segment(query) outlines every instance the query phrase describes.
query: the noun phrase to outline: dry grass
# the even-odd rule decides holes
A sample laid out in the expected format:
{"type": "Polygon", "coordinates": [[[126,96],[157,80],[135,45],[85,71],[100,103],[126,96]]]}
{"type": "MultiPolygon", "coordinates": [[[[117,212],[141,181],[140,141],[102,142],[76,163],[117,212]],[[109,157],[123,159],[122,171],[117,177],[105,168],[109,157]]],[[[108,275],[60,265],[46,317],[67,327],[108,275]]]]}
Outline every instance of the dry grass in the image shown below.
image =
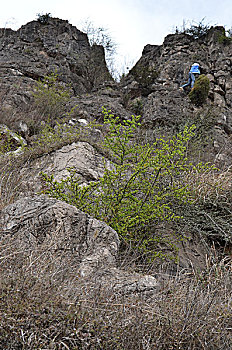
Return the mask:
{"type": "Polygon", "coordinates": [[[205,201],[210,198],[216,200],[223,196],[226,196],[226,193],[232,190],[232,167],[228,167],[227,169],[222,171],[212,170],[206,170],[205,172],[201,173],[194,171],[191,173],[186,175],[184,180],[193,194],[193,198],[197,201],[201,200],[205,201]]]}
{"type": "Polygon", "coordinates": [[[181,271],[174,277],[160,273],[160,289],[157,294],[149,295],[120,295],[104,289],[96,281],[94,285],[87,281],[83,281],[72,267],[72,263],[62,265],[62,256],[55,255],[52,245],[34,247],[26,246],[15,237],[7,237],[1,239],[0,255],[0,349],[71,349],[128,349],[132,350],[167,349],[232,349],[232,304],[231,263],[224,261],[213,263],[211,259],[207,259],[208,268],[204,273],[188,272],[181,271]]]}
{"type": "Polygon", "coordinates": [[[21,181],[22,180],[17,167],[14,161],[14,157],[8,156],[3,157],[3,155],[0,160],[0,165],[1,169],[0,176],[0,210],[7,205],[11,204],[12,203],[17,200],[19,193],[19,189],[21,181]]]}

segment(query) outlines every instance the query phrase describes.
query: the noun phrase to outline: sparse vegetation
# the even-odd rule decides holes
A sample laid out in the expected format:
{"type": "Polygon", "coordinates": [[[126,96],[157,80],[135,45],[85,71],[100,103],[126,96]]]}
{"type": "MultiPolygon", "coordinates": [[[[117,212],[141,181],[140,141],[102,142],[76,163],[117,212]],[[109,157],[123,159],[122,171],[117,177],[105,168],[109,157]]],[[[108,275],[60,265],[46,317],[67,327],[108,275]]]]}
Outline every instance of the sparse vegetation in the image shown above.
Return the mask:
{"type": "Polygon", "coordinates": [[[87,35],[91,46],[95,45],[99,45],[103,46],[105,50],[107,55],[111,57],[115,54],[117,45],[116,44],[113,40],[110,34],[108,29],[101,27],[96,27],[91,21],[87,20],[82,24],[82,29],[87,35]]]}
{"type": "Polygon", "coordinates": [[[232,29],[228,29],[230,30],[224,30],[224,34],[223,32],[222,34],[218,36],[218,41],[220,44],[227,45],[231,44],[232,40],[232,29]]]}
{"type": "Polygon", "coordinates": [[[49,20],[51,17],[51,13],[41,14],[43,13],[39,14],[41,13],[37,14],[37,21],[40,23],[45,25],[48,24],[49,20]]]}
{"type": "Polygon", "coordinates": [[[70,88],[58,81],[58,74],[52,73],[43,78],[43,79],[38,81],[35,87],[35,90],[33,94],[34,98],[34,102],[38,112],[40,116],[40,120],[54,120],[62,117],[68,112],[67,107],[69,101],[71,96],[71,88],[70,88]]]}
{"type": "Polygon", "coordinates": [[[100,45],[104,47],[107,66],[110,72],[114,78],[118,78],[118,74],[117,69],[116,69],[114,60],[117,48],[117,44],[116,43],[113,39],[108,29],[103,27],[97,27],[89,20],[87,20],[82,23],[82,30],[87,34],[89,42],[91,46],[98,45],[100,45]]]}
{"type": "Polygon", "coordinates": [[[232,291],[231,286],[231,263],[224,261],[219,262],[207,258],[207,270],[199,274],[193,270],[187,273],[181,272],[174,277],[160,278],[161,289],[148,301],[141,296],[126,296],[105,290],[100,286],[93,289],[87,281],[81,283],[80,277],[74,279],[68,285],[58,276],[76,275],[69,265],[62,269],[57,269],[60,263],[59,259],[55,260],[50,251],[50,247],[41,249],[40,244],[32,250],[24,249],[12,238],[7,237],[0,245],[0,266],[1,270],[0,285],[0,348],[5,350],[20,349],[32,350],[37,349],[76,349],[115,350],[128,349],[133,350],[156,349],[160,350],[169,349],[201,349],[203,344],[206,349],[231,349],[232,335],[230,330],[232,321],[231,308],[232,291]]]}
{"type": "Polygon", "coordinates": [[[175,29],[175,34],[187,34],[191,36],[195,39],[198,39],[208,34],[209,31],[211,27],[209,24],[204,23],[205,19],[204,17],[199,23],[194,22],[186,23],[184,20],[182,27],[178,28],[177,26],[175,29]]]}
{"type": "Polygon", "coordinates": [[[0,155],[4,154],[13,150],[17,149],[19,146],[18,142],[15,141],[10,134],[9,131],[3,132],[0,127],[0,155]]]}

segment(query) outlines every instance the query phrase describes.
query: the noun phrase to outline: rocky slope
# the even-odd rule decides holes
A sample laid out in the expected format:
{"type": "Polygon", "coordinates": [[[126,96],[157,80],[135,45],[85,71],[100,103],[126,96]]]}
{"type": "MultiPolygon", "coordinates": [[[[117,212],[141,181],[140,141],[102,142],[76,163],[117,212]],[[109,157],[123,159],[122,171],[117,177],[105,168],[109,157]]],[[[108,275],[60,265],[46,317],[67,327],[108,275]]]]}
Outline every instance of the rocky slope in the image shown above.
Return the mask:
{"type": "MultiPolygon", "coordinates": [[[[232,113],[231,39],[225,37],[223,27],[212,28],[199,38],[184,34],[173,34],[166,37],[162,45],[146,45],[141,58],[120,83],[114,82],[107,69],[102,46],[90,46],[86,35],[66,21],[50,17],[43,23],[34,20],[16,31],[9,29],[0,29],[0,168],[0,349],[48,349],[161,349],[231,349],[231,311],[232,201],[231,181],[232,141],[232,113]],[[174,174],[182,185],[182,179],[192,189],[193,201],[184,203],[180,199],[170,200],[181,220],[169,221],[155,219],[146,227],[145,238],[141,243],[144,227],[139,225],[138,246],[135,250],[134,241],[120,239],[119,234],[104,222],[63,201],[40,194],[46,187],[41,178],[41,171],[59,180],[69,175],[69,168],[75,169],[83,189],[91,181],[97,181],[103,176],[105,169],[115,169],[115,159],[101,146],[108,128],[102,122],[102,106],[112,110],[114,115],[125,121],[133,114],[141,115],[141,126],[135,138],[150,143],[162,136],[165,140],[183,130],[185,125],[196,124],[196,133],[185,151],[191,162],[211,161],[219,166],[220,170],[174,174]],[[206,102],[201,106],[192,105],[187,92],[180,91],[179,87],[187,78],[189,67],[196,60],[210,81],[210,91],[206,102]],[[65,110],[53,90],[49,96],[47,85],[43,85],[46,99],[40,100],[40,110],[33,95],[39,80],[51,73],[57,74],[58,80],[56,87],[68,88],[70,96],[65,101],[65,110]],[[165,258],[149,262],[140,246],[144,246],[155,237],[155,252],[161,252],[165,258]],[[90,125],[94,118],[99,124],[90,125]],[[75,106],[73,113],[65,113],[75,106]]],[[[166,189],[169,185],[170,177],[161,178],[156,188],[166,189]]]]}
{"type": "Polygon", "coordinates": [[[35,21],[30,22],[23,26],[17,31],[5,28],[0,30],[0,63],[1,91],[4,92],[4,98],[2,102],[2,107],[9,108],[13,106],[19,107],[23,102],[27,103],[30,97],[33,82],[43,78],[46,74],[54,73],[58,74],[59,78],[63,83],[71,85],[74,95],[90,91],[106,80],[111,78],[105,64],[104,51],[102,47],[96,45],[91,47],[86,34],[82,32],[64,20],[56,18],[49,18],[46,24],[35,21]]]}
{"type": "Polygon", "coordinates": [[[232,157],[231,150],[232,116],[231,42],[225,39],[224,27],[213,27],[206,34],[199,38],[184,34],[172,34],[167,36],[162,45],[147,45],[144,49],[140,59],[120,84],[114,83],[108,72],[105,61],[103,48],[99,46],[90,46],[86,35],[67,22],[56,18],[49,18],[48,24],[42,24],[37,21],[33,21],[23,26],[16,32],[9,29],[1,29],[0,38],[1,120],[10,125],[14,124],[16,129],[21,130],[20,124],[28,113],[33,114],[32,110],[28,110],[36,81],[53,72],[58,74],[59,81],[66,86],[70,86],[72,91],[71,106],[78,105],[76,116],[80,118],[101,118],[101,106],[106,106],[122,118],[129,118],[131,113],[142,114],[142,121],[146,129],[153,130],[161,125],[170,129],[180,130],[185,123],[195,123],[198,127],[197,131],[203,139],[210,138],[206,148],[210,160],[215,161],[221,166],[230,164],[232,157]],[[178,90],[179,86],[187,80],[189,67],[196,60],[202,68],[202,72],[207,75],[210,81],[210,90],[207,102],[203,107],[195,107],[190,101],[187,94],[178,90]]]}
{"type": "MultiPolygon", "coordinates": [[[[142,57],[120,83],[115,83],[110,76],[105,61],[103,48],[98,46],[90,47],[87,36],[66,21],[50,17],[46,25],[34,20],[16,31],[5,29],[0,29],[0,50],[1,106],[0,122],[4,121],[23,134],[22,124],[31,116],[24,111],[33,101],[33,90],[37,81],[50,73],[56,73],[61,84],[71,87],[72,93],[70,106],[76,105],[75,118],[70,121],[75,124],[80,117],[89,120],[96,118],[101,121],[102,117],[101,109],[103,105],[112,110],[113,113],[123,119],[129,118],[132,113],[141,114],[142,129],[147,138],[152,140],[161,134],[171,135],[182,130],[185,124],[196,124],[198,136],[193,157],[214,161],[221,167],[231,165],[232,155],[232,109],[231,42],[225,43],[220,39],[224,37],[224,29],[220,27],[211,28],[204,36],[196,39],[186,34],[173,34],[166,37],[162,45],[148,45],[144,48],[142,57]],[[189,67],[194,61],[198,62],[210,80],[210,92],[206,103],[200,107],[193,106],[186,92],[179,91],[179,87],[187,78],[189,67]]],[[[103,155],[96,150],[96,143],[104,137],[104,132],[95,129],[95,133],[87,140],[76,143],[68,142],[59,149],[50,150],[29,159],[18,172],[21,186],[18,196],[33,195],[41,188],[39,173],[45,171],[59,179],[67,174],[67,168],[73,166],[82,177],[84,182],[97,179],[102,175],[104,168],[103,155]]],[[[188,268],[193,263],[202,268],[208,249],[201,245],[201,236],[194,235],[191,231],[188,244],[183,246],[180,255],[182,268],[188,268]]],[[[202,222],[195,222],[195,235],[202,226],[202,222]]],[[[231,236],[231,227],[228,223],[227,232],[231,236]]],[[[203,219],[203,230],[208,224],[203,219]]]]}
{"type": "Polygon", "coordinates": [[[232,83],[231,68],[232,64],[231,53],[231,47],[232,43],[225,36],[225,31],[223,27],[212,27],[206,34],[199,38],[195,38],[187,34],[171,34],[166,37],[163,44],[159,46],[155,45],[149,45],[145,46],[141,58],[131,70],[125,79],[124,86],[128,106],[134,108],[139,105],[143,116],[143,122],[151,128],[160,125],[178,128],[185,123],[208,124],[207,129],[207,135],[211,134],[211,140],[210,151],[212,160],[221,160],[223,164],[231,164],[232,155],[231,150],[232,120],[232,83]],[[190,102],[186,92],[181,92],[177,89],[187,81],[189,69],[194,62],[198,62],[202,68],[202,73],[206,74],[210,81],[210,90],[207,102],[204,106],[200,108],[195,106],[190,102]]]}

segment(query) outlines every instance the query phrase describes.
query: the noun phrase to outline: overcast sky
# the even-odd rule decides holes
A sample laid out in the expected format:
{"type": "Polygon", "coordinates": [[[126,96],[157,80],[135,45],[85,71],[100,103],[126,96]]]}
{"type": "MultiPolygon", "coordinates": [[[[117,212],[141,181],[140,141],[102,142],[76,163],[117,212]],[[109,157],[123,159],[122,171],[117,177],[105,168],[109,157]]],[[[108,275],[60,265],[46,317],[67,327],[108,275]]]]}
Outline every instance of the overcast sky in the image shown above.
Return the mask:
{"type": "Polygon", "coordinates": [[[62,19],[66,19],[73,25],[80,29],[80,23],[88,19],[93,22],[96,27],[103,27],[108,28],[113,39],[118,45],[118,58],[122,64],[135,62],[140,58],[143,48],[147,44],[161,44],[165,36],[173,31],[176,27],[181,27],[184,21],[189,22],[195,21],[197,24],[205,17],[204,24],[217,25],[225,25],[227,30],[232,27],[232,0],[127,0],[39,0],[35,1],[31,0],[2,0],[0,15],[0,27],[9,27],[16,29],[30,21],[36,19],[38,13],[50,13],[54,17],[58,17],[62,19]]]}

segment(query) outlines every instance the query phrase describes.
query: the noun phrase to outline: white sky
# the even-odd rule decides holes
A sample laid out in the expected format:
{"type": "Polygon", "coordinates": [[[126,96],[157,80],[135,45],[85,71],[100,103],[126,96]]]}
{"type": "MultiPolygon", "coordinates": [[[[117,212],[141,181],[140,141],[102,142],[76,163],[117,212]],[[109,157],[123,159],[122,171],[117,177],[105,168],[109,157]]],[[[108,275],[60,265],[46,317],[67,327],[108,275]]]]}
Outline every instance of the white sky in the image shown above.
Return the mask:
{"type": "Polygon", "coordinates": [[[146,44],[161,44],[165,36],[173,31],[176,26],[181,27],[183,23],[183,20],[198,23],[205,17],[204,24],[217,25],[225,25],[227,30],[232,27],[232,0],[125,0],[39,0],[35,1],[31,0],[1,0],[0,27],[9,27],[16,29],[30,21],[36,19],[38,13],[51,13],[52,17],[57,17],[67,20],[81,30],[80,23],[88,19],[97,27],[103,27],[108,29],[113,39],[118,45],[118,60],[123,64],[135,63],[141,56],[143,48],[146,44]]]}

